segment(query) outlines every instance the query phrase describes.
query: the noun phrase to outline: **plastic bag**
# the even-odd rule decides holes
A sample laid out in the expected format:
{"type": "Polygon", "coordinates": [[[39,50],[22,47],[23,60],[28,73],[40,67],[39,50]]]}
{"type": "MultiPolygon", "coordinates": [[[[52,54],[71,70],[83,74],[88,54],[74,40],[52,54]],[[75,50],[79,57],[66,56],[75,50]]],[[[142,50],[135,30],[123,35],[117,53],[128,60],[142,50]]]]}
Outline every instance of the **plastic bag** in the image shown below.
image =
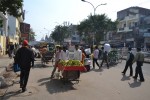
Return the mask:
{"type": "Polygon", "coordinates": [[[18,64],[14,64],[13,67],[14,72],[17,72],[21,70],[18,64]]]}

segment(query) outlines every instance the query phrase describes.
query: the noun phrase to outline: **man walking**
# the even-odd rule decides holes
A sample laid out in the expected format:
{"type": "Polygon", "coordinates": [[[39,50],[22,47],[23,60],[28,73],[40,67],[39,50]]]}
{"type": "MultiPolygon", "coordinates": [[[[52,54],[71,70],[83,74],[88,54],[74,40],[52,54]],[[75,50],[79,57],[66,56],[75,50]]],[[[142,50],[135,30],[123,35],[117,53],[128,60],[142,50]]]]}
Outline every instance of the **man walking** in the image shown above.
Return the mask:
{"type": "Polygon", "coordinates": [[[99,51],[98,46],[95,46],[95,48],[93,54],[93,69],[95,69],[95,62],[99,68],[100,67],[97,61],[98,59],[99,51]]]}
{"type": "Polygon", "coordinates": [[[82,61],[82,51],[80,50],[78,45],[75,45],[74,56],[74,58],[72,59],[82,61]]]}
{"type": "Polygon", "coordinates": [[[99,68],[101,68],[103,64],[104,60],[105,61],[107,65],[107,69],[109,69],[108,59],[108,55],[107,51],[104,51],[104,47],[100,48],[102,49],[102,56],[103,54],[101,65],[99,68]]]}
{"type": "Polygon", "coordinates": [[[26,90],[26,86],[27,84],[30,71],[30,68],[34,66],[34,54],[32,50],[28,48],[28,41],[26,40],[24,40],[21,48],[19,48],[16,54],[15,59],[15,63],[18,64],[21,69],[20,80],[20,88],[22,88],[22,92],[25,92],[26,90]]]}
{"type": "Polygon", "coordinates": [[[58,66],[58,64],[60,60],[61,47],[57,46],[56,48],[55,59],[55,64],[50,78],[54,78],[54,74],[58,66]]]}
{"type": "Polygon", "coordinates": [[[134,56],[132,52],[130,51],[133,49],[129,48],[128,47],[128,52],[129,50],[127,57],[126,64],[124,69],[122,73],[124,75],[125,75],[128,68],[129,66],[130,68],[130,76],[134,75],[133,74],[132,64],[134,63],[132,63],[134,59],[134,56]]]}
{"type": "Polygon", "coordinates": [[[140,82],[144,82],[145,80],[143,75],[142,68],[144,60],[144,55],[141,51],[141,48],[137,48],[137,52],[135,56],[135,60],[134,58],[133,63],[136,62],[137,66],[136,67],[135,76],[132,78],[137,79],[139,73],[140,81],[140,82]]]}
{"type": "Polygon", "coordinates": [[[14,46],[12,42],[10,42],[9,49],[9,54],[10,60],[13,56],[14,50],[14,46]]]}

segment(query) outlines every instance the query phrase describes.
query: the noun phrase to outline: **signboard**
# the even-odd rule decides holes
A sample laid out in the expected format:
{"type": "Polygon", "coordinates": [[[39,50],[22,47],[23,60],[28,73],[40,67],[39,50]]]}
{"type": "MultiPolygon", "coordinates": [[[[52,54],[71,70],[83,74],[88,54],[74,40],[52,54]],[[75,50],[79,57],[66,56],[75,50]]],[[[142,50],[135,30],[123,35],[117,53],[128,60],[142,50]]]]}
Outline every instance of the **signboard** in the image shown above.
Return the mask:
{"type": "Polygon", "coordinates": [[[30,24],[24,23],[20,23],[20,29],[21,33],[29,33],[30,31],[30,24]]]}

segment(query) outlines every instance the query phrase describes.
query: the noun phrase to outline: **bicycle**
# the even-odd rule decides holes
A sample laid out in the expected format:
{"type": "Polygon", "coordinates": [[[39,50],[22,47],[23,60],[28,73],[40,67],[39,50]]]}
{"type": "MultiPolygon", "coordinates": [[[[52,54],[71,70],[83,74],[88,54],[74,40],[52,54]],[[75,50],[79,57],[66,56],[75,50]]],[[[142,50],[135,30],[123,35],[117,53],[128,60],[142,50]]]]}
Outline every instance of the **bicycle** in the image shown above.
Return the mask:
{"type": "Polygon", "coordinates": [[[122,62],[122,60],[123,56],[118,53],[118,51],[114,50],[116,51],[112,51],[108,53],[108,60],[109,64],[117,64],[122,62]]]}

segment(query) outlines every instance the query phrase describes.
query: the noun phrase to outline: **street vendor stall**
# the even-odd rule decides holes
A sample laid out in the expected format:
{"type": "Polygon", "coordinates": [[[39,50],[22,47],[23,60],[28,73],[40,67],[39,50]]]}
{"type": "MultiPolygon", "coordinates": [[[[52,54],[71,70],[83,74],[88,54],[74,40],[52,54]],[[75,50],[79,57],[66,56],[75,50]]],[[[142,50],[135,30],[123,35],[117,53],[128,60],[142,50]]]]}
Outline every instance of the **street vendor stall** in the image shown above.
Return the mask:
{"type": "Polygon", "coordinates": [[[86,71],[86,69],[83,65],[79,60],[68,60],[66,61],[62,60],[59,62],[58,69],[60,70],[61,74],[61,79],[62,79],[64,83],[68,81],[74,81],[79,82],[80,74],[81,71],[86,71]]]}

